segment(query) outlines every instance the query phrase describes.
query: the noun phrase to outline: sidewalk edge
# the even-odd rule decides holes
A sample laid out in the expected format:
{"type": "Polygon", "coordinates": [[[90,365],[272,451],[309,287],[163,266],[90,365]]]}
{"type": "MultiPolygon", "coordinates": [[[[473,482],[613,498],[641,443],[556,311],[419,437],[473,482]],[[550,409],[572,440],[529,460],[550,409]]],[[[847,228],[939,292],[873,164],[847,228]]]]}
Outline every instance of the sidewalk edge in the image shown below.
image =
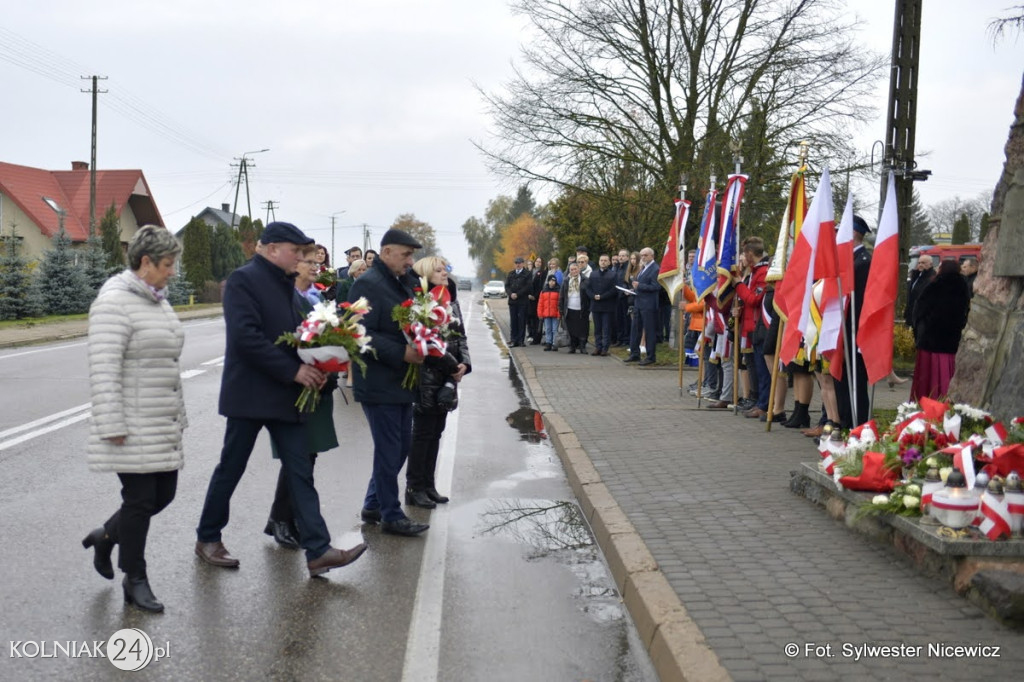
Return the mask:
{"type": "MultiPolygon", "coordinates": [[[[567,421],[545,401],[541,410],[548,434],[563,464],[571,487],[607,561],[618,589],[661,682],[679,680],[710,682],[732,679],[691,618],[642,539],[601,479],[588,454],[567,421]]],[[[525,354],[509,347],[509,356],[520,369],[520,375],[534,396],[544,396],[534,367],[525,354]]],[[[504,340],[506,331],[499,325],[504,340]]]]}

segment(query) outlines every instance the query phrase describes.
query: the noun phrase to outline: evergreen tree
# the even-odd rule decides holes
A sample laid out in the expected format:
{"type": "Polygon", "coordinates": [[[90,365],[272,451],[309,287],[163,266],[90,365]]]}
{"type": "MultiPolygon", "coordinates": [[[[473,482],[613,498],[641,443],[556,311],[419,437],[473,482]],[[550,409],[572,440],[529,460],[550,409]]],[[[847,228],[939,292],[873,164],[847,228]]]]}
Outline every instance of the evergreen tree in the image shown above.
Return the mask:
{"type": "Polygon", "coordinates": [[[213,230],[211,244],[211,267],[213,278],[218,281],[223,281],[234,270],[244,264],[246,260],[242,246],[238,239],[237,234],[227,225],[221,224],[213,230]]]}
{"type": "Polygon", "coordinates": [[[201,291],[206,282],[213,280],[211,257],[211,250],[212,230],[209,225],[200,219],[193,217],[186,226],[182,235],[183,249],[183,254],[181,259],[182,267],[194,290],[201,291]]]}
{"type": "Polygon", "coordinates": [[[263,229],[262,221],[257,219],[254,223],[249,216],[242,216],[239,220],[239,224],[237,228],[238,239],[241,244],[246,259],[251,258],[255,251],[256,243],[262,235],[263,229]]]}
{"type": "Polygon", "coordinates": [[[970,220],[966,214],[962,213],[959,218],[955,221],[951,237],[951,244],[965,244],[970,241],[971,230],[970,225],[970,220]]]}
{"type": "Polygon", "coordinates": [[[984,243],[986,237],[988,233],[990,225],[990,215],[987,211],[981,214],[979,225],[979,235],[978,239],[979,243],[984,243]]]}
{"type": "Polygon", "coordinates": [[[19,242],[16,232],[16,228],[12,225],[11,235],[2,239],[2,255],[0,255],[0,319],[18,319],[29,316],[30,312],[28,296],[31,279],[26,260],[19,253],[19,242]]]}
{"type": "Polygon", "coordinates": [[[924,208],[919,195],[918,191],[914,188],[909,214],[910,218],[909,235],[909,242],[911,246],[931,245],[934,243],[932,238],[931,227],[927,212],[924,208]]]}
{"type": "Polygon", "coordinates": [[[125,265],[120,233],[120,226],[115,205],[113,201],[100,221],[99,231],[102,244],[102,248],[106,255],[106,262],[108,271],[117,271],[125,265]]]}
{"type": "Polygon", "coordinates": [[[36,305],[40,306],[42,314],[54,315],[75,314],[85,312],[88,308],[94,294],[81,267],[76,264],[71,240],[64,228],[62,219],[59,230],[53,239],[53,247],[46,251],[36,271],[32,287],[36,305]]]}
{"type": "Polygon", "coordinates": [[[186,275],[185,268],[181,260],[179,260],[175,274],[168,282],[167,298],[171,305],[188,305],[190,296],[194,294],[195,290],[186,275]]]}
{"type": "Polygon", "coordinates": [[[507,225],[513,223],[525,213],[536,218],[536,203],[527,184],[523,184],[518,187],[517,194],[511,205],[503,222],[507,225]]]}
{"type": "Polygon", "coordinates": [[[98,293],[100,288],[112,272],[108,264],[108,255],[99,236],[93,235],[87,239],[85,248],[79,252],[82,269],[86,280],[92,292],[92,298],[98,293]]]}

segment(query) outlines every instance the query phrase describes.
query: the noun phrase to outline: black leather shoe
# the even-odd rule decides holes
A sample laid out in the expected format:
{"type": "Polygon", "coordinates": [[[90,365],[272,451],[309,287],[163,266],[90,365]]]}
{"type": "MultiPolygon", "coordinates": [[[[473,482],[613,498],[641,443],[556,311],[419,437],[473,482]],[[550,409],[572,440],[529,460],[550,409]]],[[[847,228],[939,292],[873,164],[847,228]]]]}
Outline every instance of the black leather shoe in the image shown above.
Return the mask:
{"type": "Polygon", "coordinates": [[[434,488],[430,488],[425,491],[428,497],[434,502],[440,504],[448,503],[451,499],[449,497],[442,495],[434,488]]]}
{"type": "Polygon", "coordinates": [[[273,537],[278,544],[285,548],[296,550],[300,549],[300,544],[292,531],[291,524],[285,521],[277,521],[271,518],[267,522],[264,531],[265,534],[273,537]]]}
{"type": "Polygon", "coordinates": [[[159,613],[164,611],[164,605],[157,600],[150,587],[146,577],[136,578],[132,578],[126,575],[123,580],[122,584],[125,601],[128,605],[133,605],[142,610],[154,613],[159,613]]]}
{"type": "Polygon", "coordinates": [[[639,356],[628,356],[624,361],[625,363],[638,362],[641,360],[639,356]]]}
{"type": "Polygon", "coordinates": [[[638,364],[638,366],[646,366],[650,365],[655,364],[655,360],[651,358],[647,358],[643,360],[641,360],[638,364]]]}
{"type": "Polygon", "coordinates": [[[428,509],[432,509],[436,507],[436,503],[429,497],[425,491],[407,489],[405,492],[405,501],[407,505],[419,507],[428,509]]]}
{"type": "Polygon", "coordinates": [[[424,524],[412,522],[409,518],[404,518],[400,520],[392,522],[382,521],[381,528],[385,533],[412,537],[420,534],[429,528],[429,524],[424,524]]]}
{"type": "Polygon", "coordinates": [[[381,522],[381,513],[379,509],[373,509],[363,508],[360,513],[360,518],[365,523],[376,524],[381,522]]]}
{"type": "Polygon", "coordinates": [[[93,563],[96,570],[102,577],[111,580],[115,577],[111,561],[111,555],[115,543],[108,537],[103,526],[91,532],[83,539],[82,544],[84,548],[94,547],[94,554],[93,563]]]}

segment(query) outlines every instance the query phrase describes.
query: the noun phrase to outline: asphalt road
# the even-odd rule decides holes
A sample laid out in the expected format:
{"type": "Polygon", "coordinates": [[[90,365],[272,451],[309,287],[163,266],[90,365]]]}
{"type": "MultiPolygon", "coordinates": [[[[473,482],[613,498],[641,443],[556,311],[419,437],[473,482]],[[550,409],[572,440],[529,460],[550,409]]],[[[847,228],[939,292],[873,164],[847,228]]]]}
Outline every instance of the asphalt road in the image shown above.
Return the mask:
{"type": "Polygon", "coordinates": [[[223,324],[219,319],[188,322],[182,364],[190,427],[186,433],[186,463],[174,502],[153,521],[147,553],[151,585],[168,610],[153,616],[124,605],[119,584],[98,577],[79,541],[118,507],[117,477],[88,472],[84,455],[89,399],[84,340],[0,352],[0,515],[3,531],[0,592],[0,680],[105,680],[121,675],[93,644],[126,627],[143,629],[163,655],[136,674],[139,679],[172,680],[651,680],[656,678],[567,484],[563,470],[495,336],[477,295],[464,303],[475,370],[464,382],[460,408],[450,416],[439,465],[439,489],[451,492],[453,502],[434,511],[411,509],[410,515],[433,525],[422,538],[388,537],[357,519],[371,463],[371,442],[360,407],[336,395],[335,420],[342,447],[320,456],[316,471],[322,506],[335,546],[347,547],[365,539],[370,549],[356,564],[311,581],[302,553],[282,549],[262,533],[278,470],[263,434],[235,496],[224,541],[242,565],[236,572],[207,566],[193,555],[194,532],[209,477],[219,455],[225,421],[215,413],[223,350],[223,324]]]}

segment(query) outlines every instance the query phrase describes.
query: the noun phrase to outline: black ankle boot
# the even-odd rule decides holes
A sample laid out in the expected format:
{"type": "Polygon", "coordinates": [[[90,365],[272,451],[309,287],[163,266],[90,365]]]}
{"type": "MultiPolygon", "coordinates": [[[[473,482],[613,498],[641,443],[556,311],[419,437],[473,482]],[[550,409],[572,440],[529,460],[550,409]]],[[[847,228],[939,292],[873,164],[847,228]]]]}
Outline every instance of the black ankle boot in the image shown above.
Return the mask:
{"type": "Polygon", "coordinates": [[[292,524],[286,521],[279,521],[269,518],[264,530],[265,534],[273,537],[278,544],[288,549],[297,550],[301,548],[298,540],[292,529],[292,524]]]}
{"type": "Polygon", "coordinates": [[[164,611],[164,605],[157,600],[150,587],[146,576],[133,578],[126,575],[122,583],[125,601],[127,604],[134,605],[142,610],[155,613],[159,613],[164,611]]]}
{"type": "Polygon", "coordinates": [[[434,488],[430,488],[424,491],[430,500],[436,503],[441,504],[447,503],[451,500],[449,497],[442,495],[434,488]]]}
{"type": "Polygon", "coordinates": [[[425,491],[414,490],[410,488],[406,488],[405,497],[406,504],[423,508],[432,509],[436,507],[436,503],[431,499],[425,491]]]}
{"type": "Polygon", "coordinates": [[[809,404],[796,402],[792,413],[790,419],[783,423],[784,428],[810,428],[809,404]]]}
{"type": "Polygon", "coordinates": [[[111,561],[111,555],[115,543],[107,535],[104,528],[100,527],[91,532],[83,539],[82,544],[84,548],[94,547],[94,557],[93,561],[96,571],[103,577],[110,580],[114,579],[114,573],[111,561]]]}

